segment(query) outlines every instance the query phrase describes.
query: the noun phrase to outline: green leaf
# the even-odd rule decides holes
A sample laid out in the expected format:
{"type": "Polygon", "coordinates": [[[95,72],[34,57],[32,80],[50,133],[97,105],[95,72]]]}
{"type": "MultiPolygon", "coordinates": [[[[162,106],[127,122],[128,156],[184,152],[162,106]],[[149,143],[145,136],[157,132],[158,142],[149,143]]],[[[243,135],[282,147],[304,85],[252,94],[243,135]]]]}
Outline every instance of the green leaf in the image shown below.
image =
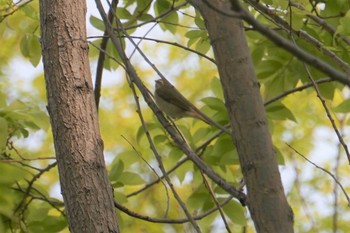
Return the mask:
{"type": "Polygon", "coordinates": [[[197,130],[196,130],[192,137],[194,142],[198,143],[202,143],[204,139],[205,141],[207,138],[208,133],[210,132],[210,128],[208,127],[201,127],[197,130]]]}
{"type": "Polygon", "coordinates": [[[161,21],[165,23],[160,23],[160,26],[165,30],[167,30],[174,34],[176,33],[177,27],[179,23],[179,19],[177,11],[173,12],[168,15],[163,19],[161,21]]]}
{"type": "Polygon", "coordinates": [[[238,153],[236,149],[232,150],[225,153],[221,155],[219,162],[218,160],[218,165],[222,165],[224,166],[234,164],[239,164],[239,158],[238,153]]]}
{"type": "Polygon", "coordinates": [[[168,139],[166,136],[167,135],[162,134],[160,135],[158,135],[154,136],[153,140],[156,145],[163,143],[169,140],[168,139]]]}
{"type": "Polygon", "coordinates": [[[192,38],[188,40],[187,45],[189,47],[190,47],[199,41],[200,37],[194,37],[196,38],[192,38]]]}
{"type": "Polygon", "coordinates": [[[23,12],[24,12],[26,16],[34,20],[38,21],[39,19],[39,15],[37,10],[29,4],[27,4],[20,8],[23,12]]]}
{"type": "Polygon", "coordinates": [[[334,112],[339,113],[349,113],[350,111],[350,99],[347,99],[345,100],[333,109],[334,112]]]}
{"type": "Polygon", "coordinates": [[[176,169],[176,175],[180,182],[183,182],[185,177],[188,172],[192,170],[193,164],[191,162],[187,161],[185,163],[180,166],[180,167],[176,169]]]}
{"type": "Polygon", "coordinates": [[[30,232],[38,232],[55,233],[59,232],[64,229],[67,225],[67,223],[64,217],[60,216],[61,217],[53,216],[48,216],[41,214],[46,217],[39,221],[33,221],[28,218],[29,219],[28,223],[28,227],[30,230],[30,232]]]}
{"type": "Polygon", "coordinates": [[[122,160],[125,166],[126,167],[127,167],[139,161],[140,159],[139,155],[134,151],[132,150],[124,150],[123,152],[119,153],[116,159],[121,160],[122,160]]]}
{"type": "Polygon", "coordinates": [[[256,66],[257,65],[264,60],[263,59],[263,58],[265,54],[265,47],[263,46],[254,46],[253,48],[251,58],[252,56],[253,62],[256,66]]]}
{"type": "Polygon", "coordinates": [[[154,17],[152,15],[148,14],[142,14],[142,16],[141,14],[139,18],[138,16],[138,20],[143,21],[150,21],[154,20],[154,17]]]}
{"type": "Polygon", "coordinates": [[[327,83],[327,85],[318,85],[318,87],[320,91],[322,97],[328,99],[328,100],[332,100],[334,96],[336,88],[336,85],[337,84],[329,82],[331,83],[327,83]]]}
{"type": "Polygon", "coordinates": [[[201,209],[206,201],[208,200],[209,196],[209,195],[204,185],[201,185],[191,194],[187,200],[187,204],[190,205],[188,206],[194,209],[201,209]]]}
{"type": "Polygon", "coordinates": [[[147,12],[152,4],[152,0],[137,0],[136,6],[137,4],[136,10],[139,12],[147,12]]]}
{"type": "MultiPolygon", "coordinates": [[[[159,21],[162,22],[159,24],[162,30],[166,31],[167,30],[174,34],[176,32],[177,26],[179,22],[179,18],[177,12],[171,12],[171,13],[167,15],[159,21]]],[[[157,0],[154,5],[154,9],[157,17],[164,13],[169,11],[172,7],[172,4],[169,2],[165,0],[157,0]]]]}
{"type": "Polygon", "coordinates": [[[288,119],[293,121],[296,122],[296,120],[294,116],[291,111],[280,102],[274,102],[266,107],[266,111],[267,115],[268,118],[274,120],[284,120],[288,119]]]}
{"type": "Polygon", "coordinates": [[[215,77],[214,77],[211,82],[211,89],[215,96],[220,99],[224,99],[223,91],[222,88],[219,78],[215,77]]]}
{"type": "Polygon", "coordinates": [[[114,191],[114,198],[117,202],[121,204],[123,203],[127,203],[127,197],[124,193],[120,192],[114,191]]]}
{"type": "Polygon", "coordinates": [[[128,19],[132,18],[132,16],[128,10],[124,7],[118,7],[116,13],[117,16],[121,19],[128,19]]]}
{"type": "Polygon", "coordinates": [[[223,209],[225,213],[231,220],[233,222],[239,225],[244,226],[246,225],[245,210],[240,203],[237,202],[233,200],[231,201],[223,207],[223,209]]]}
{"type": "Polygon", "coordinates": [[[32,65],[36,67],[39,63],[41,58],[41,46],[39,42],[39,38],[36,35],[27,33],[26,35],[22,37],[20,44],[20,49],[23,56],[29,59],[32,64],[32,65]]]}
{"type": "Polygon", "coordinates": [[[282,153],[278,148],[274,146],[275,155],[278,163],[280,165],[285,165],[285,160],[282,153]]]}
{"type": "Polygon", "coordinates": [[[35,67],[38,65],[41,59],[41,46],[39,41],[39,37],[33,34],[30,38],[28,42],[29,50],[30,54],[29,59],[32,65],[35,67]]]}
{"type": "MultiPolygon", "coordinates": [[[[104,68],[106,68],[108,70],[114,70],[118,68],[119,66],[119,62],[121,62],[121,59],[118,52],[116,50],[112,42],[110,41],[108,41],[106,49],[107,54],[112,57],[115,59],[113,59],[108,57],[105,61],[104,68]],[[117,62],[115,60],[119,61],[117,62]]],[[[124,39],[120,39],[120,43],[121,41],[124,49],[125,47],[125,41],[124,39]]]]}
{"type": "Polygon", "coordinates": [[[38,205],[37,208],[32,208],[29,212],[28,218],[30,221],[31,222],[41,221],[45,219],[50,209],[50,207],[46,204],[48,203],[42,203],[38,205]]]}
{"type": "Polygon", "coordinates": [[[174,162],[174,163],[179,161],[179,159],[183,157],[184,153],[184,152],[177,147],[175,147],[171,148],[171,149],[168,156],[171,161],[174,162]]]}
{"type": "Polygon", "coordinates": [[[218,166],[225,165],[233,164],[237,164],[238,159],[238,155],[232,140],[230,136],[226,135],[221,135],[220,137],[212,147],[212,150],[208,148],[205,153],[205,155],[204,160],[208,163],[212,165],[218,166]]]}
{"type": "Polygon", "coordinates": [[[279,62],[281,61],[269,60],[264,60],[259,63],[257,67],[257,75],[260,80],[262,80],[274,77],[276,75],[276,71],[283,67],[283,63],[279,62]]]}
{"type": "Polygon", "coordinates": [[[7,165],[9,164],[0,163],[0,172],[1,170],[2,174],[6,174],[6,176],[0,176],[0,184],[11,185],[16,181],[18,180],[22,180],[24,179],[26,174],[28,174],[27,171],[22,169],[23,168],[12,166],[7,165]]]}
{"type": "MultiPolygon", "coordinates": [[[[301,10],[297,8],[293,8],[291,20],[291,24],[294,30],[299,30],[304,27],[304,22],[306,11],[301,10]]],[[[288,1],[283,1],[286,2],[288,1]]]]}
{"type": "Polygon", "coordinates": [[[204,38],[198,39],[200,40],[196,43],[196,47],[195,47],[197,51],[203,54],[206,54],[209,50],[211,46],[210,43],[208,36],[207,38],[203,39],[204,38]]]}
{"type": "Polygon", "coordinates": [[[200,100],[205,103],[207,105],[212,109],[220,112],[222,111],[226,111],[225,105],[222,101],[221,99],[214,97],[206,97],[200,100]]]}
{"type": "Polygon", "coordinates": [[[185,32],[185,37],[190,38],[188,39],[194,38],[201,37],[199,38],[207,37],[207,32],[203,30],[192,30],[188,31],[186,34],[185,32]]]}
{"type": "Polygon", "coordinates": [[[104,31],[105,30],[105,26],[103,21],[100,19],[92,15],[91,14],[89,21],[90,19],[90,22],[92,25],[93,26],[97,29],[101,31],[104,31]]]}
{"type": "MultiPolygon", "coordinates": [[[[289,3],[287,2],[289,1],[281,0],[273,0],[274,4],[275,7],[276,5],[276,9],[278,6],[278,8],[285,9],[287,8],[289,3]]],[[[300,2],[299,0],[298,4],[300,2]]]]}
{"type": "Polygon", "coordinates": [[[158,16],[167,11],[172,7],[170,2],[169,2],[166,0],[156,0],[156,2],[154,4],[154,8],[156,15],[157,16],[158,16]]]}
{"type": "Polygon", "coordinates": [[[203,18],[202,18],[200,13],[196,10],[195,20],[194,21],[195,23],[198,27],[199,28],[204,30],[205,28],[205,26],[203,18]]]}
{"type": "Polygon", "coordinates": [[[124,170],[124,164],[122,160],[118,160],[116,163],[112,164],[111,169],[109,173],[109,179],[112,181],[117,181],[119,180],[121,175],[124,170]]]}
{"type": "Polygon", "coordinates": [[[140,185],[145,183],[145,181],[139,176],[141,175],[131,172],[123,172],[120,176],[119,181],[125,185],[140,185]]]}
{"type": "Polygon", "coordinates": [[[340,22],[340,23],[337,29],[337,32],[343,33],[347,35],[350,35],[350,11],[344,16],[346,17],[342,17],[339,22],[340,22]]]}
{"type": "MultiPolygon", "coordinates": [[[[30,114],[32,117],[32,121],[38,129],[48,130],[50,126],[50,121],[48,115],[44,112],[38,109],[30,113],[30,114]]],[[[30,128],[34,129],[36,128],[32,127],[30,128]]]]}

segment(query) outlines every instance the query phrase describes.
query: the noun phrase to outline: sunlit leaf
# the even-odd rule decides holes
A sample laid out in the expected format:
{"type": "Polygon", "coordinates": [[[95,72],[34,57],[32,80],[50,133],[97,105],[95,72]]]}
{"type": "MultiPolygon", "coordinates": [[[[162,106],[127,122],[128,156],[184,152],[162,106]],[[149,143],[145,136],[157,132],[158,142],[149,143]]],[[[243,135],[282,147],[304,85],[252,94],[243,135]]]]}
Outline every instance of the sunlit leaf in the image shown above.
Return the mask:
{"type": "Polygon", "coordinates": [[[120,176],[119,178],[120,182],[121,182],[126,185],[137,185],[144,184],[145,182],[140,176],[139,174],[131,172],[123,172],[120,176]]]}
{"type": "Polygon", "coordinates": [[[112,164],[111,169],[109,173],[109,179],[112,181],[118,181],[120,177],[120,176],[124,170],[124,164],[122,160],[118,160],[116,163],[112,164]]]}
{"type": "Polygon", "coordinates": [[[233,201],[231,201],[223,207],[223,209],[226,215],[229,216],[230,220],[239,225],[244,226],[246,225],[245,210],[240,203],[237,202],[232,200],[233,201]]]}
{"type": "Polygon", "coordinates": [[[280,102],[274,102],[266,107],[267,116],[271,119],[276,120],[284,120],[288,119],[296,122],[296,120],[292,112],[287,108],[280,102]]]}
{"type": "Polygon", "coordinates": [[[105,28],[104,24],[102,20],[92,15],[90,16],[90,20],[91,26],[92,24],[95,28],[101,30],[99,31],[104,31],[105,29],[105,28]]]}
{"type": "Polygon", "coordinates": [[[345,100],[341,103],[335,107],[333,109],[334,112],[341,113],[349,113],[350,111],[350,99],[347,99],[345,100]]]}

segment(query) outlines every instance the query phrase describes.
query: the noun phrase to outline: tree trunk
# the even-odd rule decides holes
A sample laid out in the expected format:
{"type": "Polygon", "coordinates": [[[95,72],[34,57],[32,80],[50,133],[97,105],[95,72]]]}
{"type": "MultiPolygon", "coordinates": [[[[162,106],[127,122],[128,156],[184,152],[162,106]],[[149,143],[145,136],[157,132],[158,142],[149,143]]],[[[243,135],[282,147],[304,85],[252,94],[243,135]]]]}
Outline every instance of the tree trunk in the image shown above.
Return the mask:
{"type": "Polygon", "coordinates": [[[99,131],[97,113],[95,105],[88,56],[88,47],[86,39],[86,29],[85,25],[86,5],[84,0],[73,1],[69,0],[54,1],[50,0],[40,0],[41,32],[43,59],[48,101],[48,106],[51,122],[62,193],[64,200],[70,231],[75,232],[93,233],[100,232],[119,232],[116,221],[113,200],[113,192],[108,180],[103,154],[103,144],[99,131]]]}
{"type": "Polygon", "coordinates": [[[204,18],[216,59],[224,94],[226,105],[228,110],[233,131],[232,136],[238,151],[242,171],[247,188],[248,196],[248,206],[257,232],[276,233],[286,233],[293,232],[293,213],[285,197],[277,162],[275,156],[265,114],[263,102],[260,94],[259,85],[255,73],[248,46],[246,41],[242,22],[239,18],[226,16],[221,12],[228,12],[231,7],[229,1],[215,0],[210,1],[194,0],[189,0],[201,13],[204,18]]]}

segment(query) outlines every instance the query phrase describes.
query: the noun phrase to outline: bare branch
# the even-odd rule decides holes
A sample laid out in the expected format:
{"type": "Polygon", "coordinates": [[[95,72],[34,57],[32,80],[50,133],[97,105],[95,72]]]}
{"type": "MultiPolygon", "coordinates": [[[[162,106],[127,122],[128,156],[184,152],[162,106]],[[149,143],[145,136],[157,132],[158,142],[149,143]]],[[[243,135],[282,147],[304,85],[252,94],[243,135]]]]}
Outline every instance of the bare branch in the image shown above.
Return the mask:
{"type": "Polygon", "coordinates": [[[346,191],[340,182],[331,172],[326,169],[319,166],[307,158],[305,156],[290,145],[287,142],[286,145],[290,148],[296,153],[306,160],[308,162],[317,168],[328,174],[336,183],[341,189],[343,192],[343,193],[347,200],[348,205],[350,208],[350,199],[346,191]]]}
{"type": "MultiPolygon", "coordinates": [[[[239,199],[244,206],[246,202],[245,194],[238,190],[221,177],[216,173],[200,159],[197,155],[190,147],[177,133],[176,129],[172,127],[162,113],[158,108],[154,102],[147,89],[143,84],[136,71],[125,54],[120,43],[118,39],[114,33],[111,25],[108,21],[107,16],[104,11],[101,2],[98,0],[96,0],[97,7],[102,17],[106,27],[108,31],[112,41],[122,59],[125,64],[127,72],[130,76],[131,80],[135,83],[141,92],[146,102],[152,110],[156,115],[158,119],[161,123],[166,129],[173,139],[177,144],[202,171],[215,182],[225,190],[239,199]]],[[[146,56],[141,52],[143,51],[138,50],[140,54],[144,57],[145,61],[149,63],[154,68],[155,68],[146,56]]],[[[164,77],[156,68],[155,70],[159,76],[164,77]]],[[[130,42],[135,46],[135,44],[131,38],[129,38],[130,42]]],[[[125,31],[123,32],[127,35],[125,31]]]]}

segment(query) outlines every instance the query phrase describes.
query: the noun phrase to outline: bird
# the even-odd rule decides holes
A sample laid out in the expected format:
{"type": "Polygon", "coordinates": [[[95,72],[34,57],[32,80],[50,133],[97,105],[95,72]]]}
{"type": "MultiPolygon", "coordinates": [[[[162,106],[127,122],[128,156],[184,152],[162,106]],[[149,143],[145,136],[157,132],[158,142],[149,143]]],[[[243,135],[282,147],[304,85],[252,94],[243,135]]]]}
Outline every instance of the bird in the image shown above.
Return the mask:
{"type": "Polygon", "coordinates": [[[231,132],[226,128],[213,120],[209,117],[203,113],[196,107],[187,99],[167,80],[162,78],[155,81],[155,87],[154,98],[156,103],[160,110],[164,112],[169,116],[175,120],[186,117],[191,117],[196,118],[225,132],[231,135],[231,132]]]}

